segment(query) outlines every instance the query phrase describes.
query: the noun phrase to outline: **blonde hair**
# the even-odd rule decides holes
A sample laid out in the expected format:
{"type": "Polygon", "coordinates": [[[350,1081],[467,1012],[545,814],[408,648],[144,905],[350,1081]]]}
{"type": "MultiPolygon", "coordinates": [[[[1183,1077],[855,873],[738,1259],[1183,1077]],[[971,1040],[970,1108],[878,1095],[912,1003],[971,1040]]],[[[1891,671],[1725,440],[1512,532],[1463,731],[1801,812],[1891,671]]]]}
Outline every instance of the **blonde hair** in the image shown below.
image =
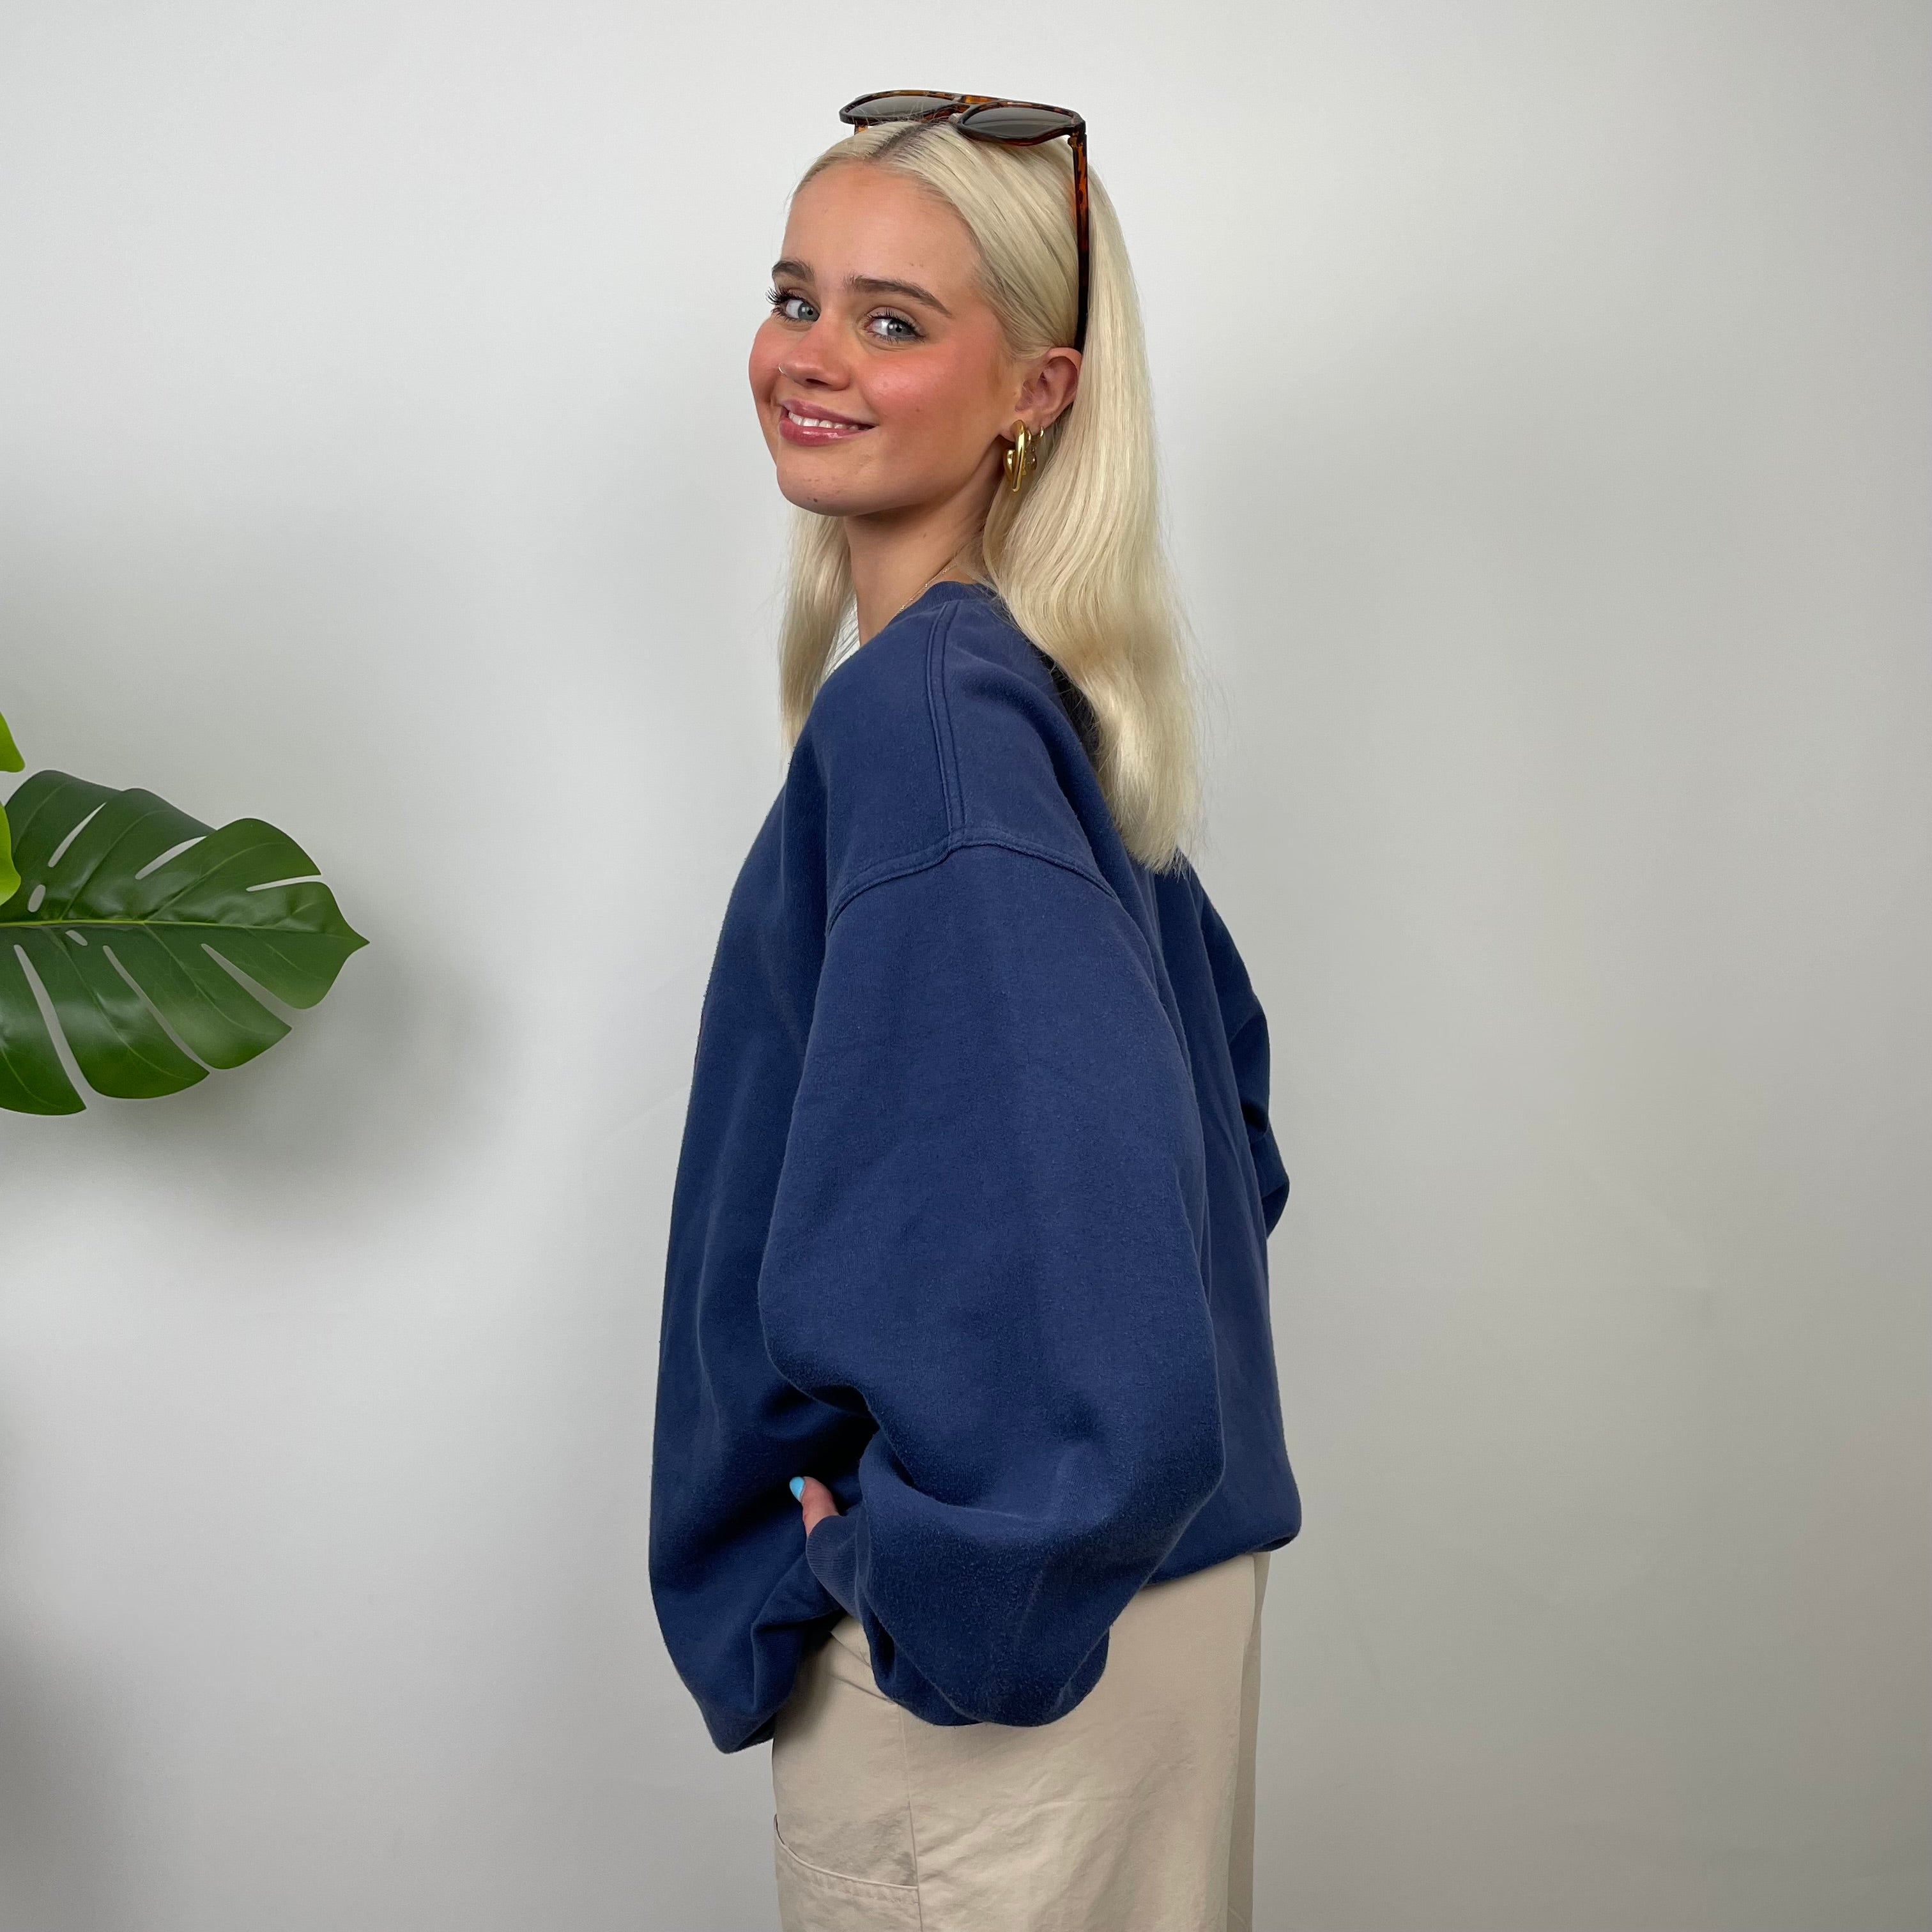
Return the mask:
{"type": "MultiPolygon", "coordinates": [[[[1087,339],[1076,400],[1041,438],[1040,466],[1018,496],[998,489],[981,538],[987,578],[1021,629],[1056,662],[1091,705],[1099,730],[1098,777],[1124,842],[1135,857],[1157,871],[1177,868],[1200,808],[1193,691],[1182,613],[1161,532],[1149,376],[1138,296],[1118,220],[1106,191],[1090,171],[1090,295],[1087,339]]],[[[797,185],[840,162],[887,168],[916,181],[960,217],[980,250],[979,284],[1017,358],[1072,342],[1078,298],[1071,153],[1064,141],[1027,148],[970,140],[944,122],[857,129],[818,157],[797,185]]],[[[846,632],[854,602],[842,520],[795,507],[780,652],[782,707],[788,743],[796,739],[846,632]]]]}

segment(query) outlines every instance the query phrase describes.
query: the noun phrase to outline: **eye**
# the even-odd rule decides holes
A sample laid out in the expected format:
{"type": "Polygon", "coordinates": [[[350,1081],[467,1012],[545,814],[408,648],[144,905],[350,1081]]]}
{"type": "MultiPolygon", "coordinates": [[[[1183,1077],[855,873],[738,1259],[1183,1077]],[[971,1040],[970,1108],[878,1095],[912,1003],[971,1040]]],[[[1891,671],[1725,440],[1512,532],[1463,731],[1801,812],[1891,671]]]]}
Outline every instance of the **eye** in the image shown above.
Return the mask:
{"type": "Polygon", "coordinates": [[[806,297],[794,291],[784,291],[774,287],[768,290],[767,297],[774,313],[788,321],[800,322],[808,319],[791,312],[790,305],[794,303],[802,304],[808,310],[813,307],[806,297]]]}
{"type": "MultiPolygon", "coordinates": [[[[877,311],[867,318],[866,328],[876,340],[896,344],[924,340],[924,332],[908,317],[892,311],[877,311]]],[[[798,291],[772,287],[768,290],[766,298],[774,314],[786,321],[806,326],[816,319],[818,313],[809,298],[798,291]]]]}

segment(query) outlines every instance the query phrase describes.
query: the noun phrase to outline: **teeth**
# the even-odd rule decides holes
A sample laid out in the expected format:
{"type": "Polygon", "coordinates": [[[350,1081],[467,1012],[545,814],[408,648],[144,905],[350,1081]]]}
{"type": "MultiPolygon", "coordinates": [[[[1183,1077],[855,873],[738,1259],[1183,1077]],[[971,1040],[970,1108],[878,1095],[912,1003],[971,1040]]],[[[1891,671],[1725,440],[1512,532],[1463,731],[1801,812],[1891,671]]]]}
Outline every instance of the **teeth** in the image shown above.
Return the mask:
{"type": "Polygon", "coordinates": [[[803,416],[788,408],[787,411],[794,422],[805,426],[835,428],[855,428],[862,426],[803,416]]]}

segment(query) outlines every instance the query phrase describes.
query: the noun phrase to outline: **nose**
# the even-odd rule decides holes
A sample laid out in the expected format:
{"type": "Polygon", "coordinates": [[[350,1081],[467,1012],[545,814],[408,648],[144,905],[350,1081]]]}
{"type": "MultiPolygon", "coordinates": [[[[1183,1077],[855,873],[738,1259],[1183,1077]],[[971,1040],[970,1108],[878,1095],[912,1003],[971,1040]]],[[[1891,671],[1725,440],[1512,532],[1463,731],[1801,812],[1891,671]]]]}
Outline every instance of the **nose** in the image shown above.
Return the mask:
{"type": "Polygon", "coordinates": [[[850,376],[839,352],[838,334],[827,326],[827,319],[822,316],[801,334],[791,338],[778,366],[779,374],[804,386],[840,388],[848,386],[850,376]]]}

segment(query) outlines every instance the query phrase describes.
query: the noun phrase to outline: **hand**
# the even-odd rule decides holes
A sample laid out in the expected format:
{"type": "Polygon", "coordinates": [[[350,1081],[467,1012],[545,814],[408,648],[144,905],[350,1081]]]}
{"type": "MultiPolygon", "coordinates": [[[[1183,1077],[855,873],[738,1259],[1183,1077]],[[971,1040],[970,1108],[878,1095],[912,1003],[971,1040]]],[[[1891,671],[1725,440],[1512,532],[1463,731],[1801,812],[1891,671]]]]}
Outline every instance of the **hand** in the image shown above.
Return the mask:
{"type": "Polygon", "coordinates": [[[826,1517],[840,1514],[836,1498],[829,1487],[816,1478],[808,1476],[793,1479],[793,1488],[800,1502],[805,1532],[808,1537],[816,1524],[826,1517]]]}

